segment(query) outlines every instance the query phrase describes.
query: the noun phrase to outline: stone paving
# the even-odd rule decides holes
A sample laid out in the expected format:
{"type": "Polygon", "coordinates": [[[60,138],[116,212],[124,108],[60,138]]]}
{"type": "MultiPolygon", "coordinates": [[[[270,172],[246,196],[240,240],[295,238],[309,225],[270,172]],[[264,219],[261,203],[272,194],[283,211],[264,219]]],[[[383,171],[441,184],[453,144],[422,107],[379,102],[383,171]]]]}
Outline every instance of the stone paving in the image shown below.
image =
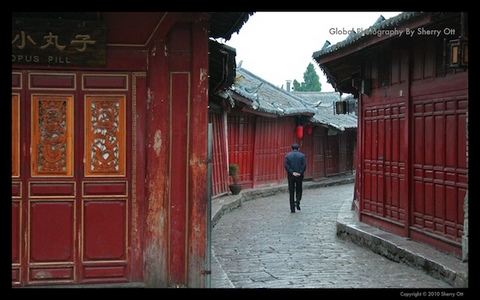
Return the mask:
{"type": "Polygon", "coordinates": [[[287,288],[362,289],[439,289],[454,293],[453,287],[444,281],[431,276],[421,270],[388,259],[367,249],[337,237],[336,230],[336,220],[341,206],[347,201],[352,202],[354,183],[304,189],[300,212],[291,213],[289,208],[288,193],[282,192],[249,201],[242,201],[240,206],[224,214],[213,223],[212,236],[212,267],[211,288],[232,288],[255,289],[260,288],[283,289],[287,288]]]}

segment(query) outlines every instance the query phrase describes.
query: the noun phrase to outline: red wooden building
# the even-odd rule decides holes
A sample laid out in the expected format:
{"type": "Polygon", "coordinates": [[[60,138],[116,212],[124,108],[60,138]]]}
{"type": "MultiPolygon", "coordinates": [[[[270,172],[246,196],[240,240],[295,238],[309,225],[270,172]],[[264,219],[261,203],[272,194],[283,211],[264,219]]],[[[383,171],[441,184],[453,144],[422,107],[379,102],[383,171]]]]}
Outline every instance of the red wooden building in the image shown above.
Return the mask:
{"type": "Polygon", "coordinates": [[[468,33],[466,14],[458,12],[406,12],[387,20],[379,19],[373,26],[360,32],[354,32],[346,40],[314,52],[313,56],[338,92],[354,94],[358,100],[358,160],[356,184],[357,213],[360,221],[417,241],[423,242],[458,257],[468,258],[468,235],[466,215],[468,182],[467,177],[467,146],[468,72],[468,33]]]}
{"type": "Polygon", "coordinates": [[[357,100],[350,94],[342,95],[337,92],[300,92],[294,91],[293,94],[301,99],[310,107],[314,109],[315,113],[308,121],[305,127],[307,133],[312,130],[314,137],[312,150],[313,159],[311,163],[311,175],[313,180],[320,180],[330,176],[342,175],[355,172],[356,147],[357,135],[357,123],[356,106],[357,100]],[[337,103],[346,103],[345,112],[341,113],[337,110],[337,103]]]}
{"type": "MultiPolygon", "coordinates": [[[[222,38],[227,40],[242,27],[252,13],[242,12],[107,12],[33,13],[12,13],[12,283],[13,287],[56,285],[80,285],[100,283],[121,283],[125,286],[202,288],[207,285],[209,271],[207,243],[207,161],[208,91],[210,86],[219,87],[233,83],[228,77],[209,78],[209,38],[222,38]]],[[[223,64],[221,73],[234,73],[235,65],[223,64]]],[[[223,51],[214,51],[215,55],[223,56],[223,51]]]]}
{"type": "Polygon", "coordinates": [[[214,130],[214,142],[212,194],[216,196],[229,192],[228,164],[237,164],[240,170],[239,183],[245,188],[254,188],[282,184],[286,184],[287,180],[284,164],[285,155],[291,150],[291,144],[296,141],[306,155],[307,165],[305,180],[322,180],[329,176],[341,175],[354,172],[354,165],[353,161],[355,148],[357,120],[356,115],[335,115],[333,108],[335,102],[340,100],[340,93],[324,93],[304,94],[300,96],[275,86],[243,68],[237,68],[235,84],[231,87],[219,91],[211,97],[210,110],[210,117],[214,130]]]}

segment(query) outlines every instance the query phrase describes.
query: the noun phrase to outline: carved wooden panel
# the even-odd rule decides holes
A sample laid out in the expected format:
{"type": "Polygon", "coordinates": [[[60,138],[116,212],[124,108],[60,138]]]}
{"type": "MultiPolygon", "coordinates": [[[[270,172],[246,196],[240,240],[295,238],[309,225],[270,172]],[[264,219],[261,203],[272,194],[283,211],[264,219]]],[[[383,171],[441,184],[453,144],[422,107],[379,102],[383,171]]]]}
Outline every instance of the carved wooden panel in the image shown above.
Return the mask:
{"type": "Polygon", "coordinates": [[[125,176],[125,155],[126,151],[125,146],[125,96],[121,95],[88,95],[85,99],[85,176],[125,176]]]}
{"type": "Polygon", "coordinates": [[[31,130],[32,134],[31,143],[31,170],[32,176],[72,176],[73,172],[73,95],[32,95],[32,117],[31,130]]]}
{"type": "Polygon", "coordinates": [[[11,152],[12,158],[12,177],[19,177],[20,175],[20,116],[20,103],[18,94],[13,94],[12,97],[12,154],[11,152]]]}

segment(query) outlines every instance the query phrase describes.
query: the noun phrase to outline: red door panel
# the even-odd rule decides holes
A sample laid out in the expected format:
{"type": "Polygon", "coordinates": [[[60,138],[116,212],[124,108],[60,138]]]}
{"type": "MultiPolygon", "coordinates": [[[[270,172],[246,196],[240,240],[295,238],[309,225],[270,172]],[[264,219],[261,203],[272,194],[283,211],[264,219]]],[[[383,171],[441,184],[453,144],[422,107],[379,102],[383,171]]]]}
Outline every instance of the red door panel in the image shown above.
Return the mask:
{"type": "Polygon", "coordinates": [[[239,183],[245,188],[249,188],[253,187],[252,173],[253,165],[252,157],[251,153],[253,152],[255,139],[255,117],[247,114],[235,115],[229,114],[227,121],[229,125],[227,126],[228,130],[227,136],[228,142],[228,152],[229,164],[237,164],[239,167],[239,183]]]}
{"type": "Polygon", "coordinates": [[[328,135],[326,141],[327,139],[326,156],[326,168],[327,176],[339,174],[339,150],[338,135],[328,135]]]}
{"type": "Polygon", "coordinates": [[[30,263],[61,262],[73,262],[74,256],[74,205],[73,201],[64,200],[48,201],[34,201],[30,201],[29,214],[29,241],[29,257],[30,263]]]}
{"type": "Polygon", "coordinates": [[[465,96],[458,97],[454,94],[441,93],[437,95],[431,94],[425,97],[415,97],[413,101],[414,111],[414,127],[415,137],[413,146],[416,150],[414,156],[413,168],[415,185],[417,189],[413,195],[414,201],[412,225],[423,231],[435,234],[456,242],[460,245],[463,232],[463,204],[467,189],[466,170],[466,130],[467,126],[466,119],[467,106],[468,101],[465,96]]]}
{"type": "Polygon", "coordinates": [[[84,244],[83,257],[84,261],[107,260],[126,260],[126,233],[127,228],[126,223],[126,206],[124,201],[85,201],[83,217],[84,221],[84,244]]]}
{"type": "Polygon", "coordinates": [[[128,150],[131,139],[126,129],[131,121],[128,96],[129,76],[125,74],[94,74],[14,71],[12,102],[12,151],[12,286],[116,282],[129,280],[129,247],[131,196],[128,150]]]}

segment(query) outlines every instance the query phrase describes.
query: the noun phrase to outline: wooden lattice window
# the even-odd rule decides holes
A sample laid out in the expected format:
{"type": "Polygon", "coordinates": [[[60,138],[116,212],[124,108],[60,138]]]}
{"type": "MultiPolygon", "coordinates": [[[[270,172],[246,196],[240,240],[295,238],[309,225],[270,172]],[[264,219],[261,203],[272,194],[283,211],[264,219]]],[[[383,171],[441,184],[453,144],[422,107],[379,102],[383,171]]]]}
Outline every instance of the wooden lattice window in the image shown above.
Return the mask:
{"type": "Polygon", "coordinates": [[[32,95],[32,124],[31,153],[32,161],[31,170],[32,176],[72,176],[73,172],[73,95],[32,95]]]}
{"type": "Polygon", "coordinates": [[[85,97],[85,176],[125,176],[125,157],[126,153],[125,146],[125,122],[125,96],[119,95],[90,95],[85,97]]]}

